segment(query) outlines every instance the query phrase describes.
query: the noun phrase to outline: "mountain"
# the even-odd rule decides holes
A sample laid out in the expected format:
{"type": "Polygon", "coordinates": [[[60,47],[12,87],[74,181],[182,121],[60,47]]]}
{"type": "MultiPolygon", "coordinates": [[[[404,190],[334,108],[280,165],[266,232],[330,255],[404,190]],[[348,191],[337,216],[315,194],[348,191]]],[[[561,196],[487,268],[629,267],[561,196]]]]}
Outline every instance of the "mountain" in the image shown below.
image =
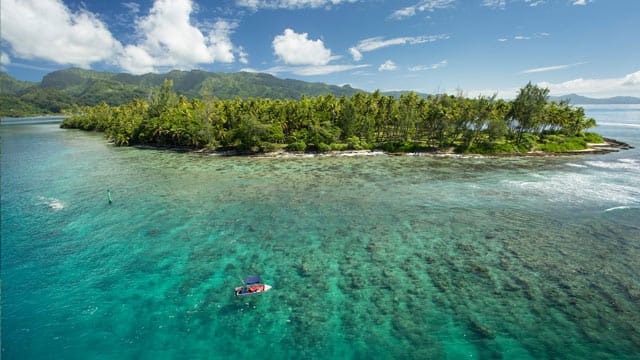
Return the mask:
{"type": "Polygon", "coordinates": [[[127,98],[148,94],[149,91],[162,85],[165,79],[173,80],[173,90],[182,95],[189,97],[216,97],[222,99],[260,97],[280,99],[298,99],[303,95],[308,97],[329,94],[337,96],[349,96],[359,91],[348,86],[339,87],[322,83],[311,83],[297,80],[281,79],[268,74],[243,72],[237,73],[215,73],[198,70],[186,71],[175,70],[164,74],[155,74],[135,75],[119,73],[100,72],[73,68],[65,70],[56,71],[46,75],[41,82],[41,87],[60,90],[77,97],[84,97],[86,101],[90,101],[92,97],[104,92],[125,92],[127,98]]]}
{"type": "Polygon", "coordinates": [[[619,96],[608,98],[591,98],[582,96],[575,94],[571,94],[567,95],[559,96],[554,96],[550,97],[550,100],[555,101],[565,100],[569,100],[570,104],[574,104],[578,105],[585,104],[640,104],[640,98],[627,96],[619,96]]]}
{"type": "Polygon", "coordinates": [[[0,94],[15,95],[22,91],[27,89],[38,85],[38,83],[22,81],[15,79],[3,72],[0,72],[0,94]]]}
{"type": "Polygon", "coordinates": [[[162,85],[165,79],[172,80],[174,91],[189,98],[199,98],[216,97],[221,99],[248,98],[299,99],[303,96],[312,97],[321,95],[332,94],[337,97],[350,96],[362,90],[354,89],[348,85],[339,86],[288,79],[281,79],[268,74],[243,72],[235,73],[217,73],[198,70],[186,71],[175,70],[164,74],[156,74],[134,75],[122,73],[101,72],[76,68],[72,68],[48,73],[40,83],[28,83],[17,80],[4,73],[0,73],[0,116],[23,116],[53,113],[79,105],[95,105],[104,102],[110,105],[121,105],[137,98],[147,98],[150,93],[162,85]],[[52,100],[50,104],[46,102],[47,97],[52,100]]]}

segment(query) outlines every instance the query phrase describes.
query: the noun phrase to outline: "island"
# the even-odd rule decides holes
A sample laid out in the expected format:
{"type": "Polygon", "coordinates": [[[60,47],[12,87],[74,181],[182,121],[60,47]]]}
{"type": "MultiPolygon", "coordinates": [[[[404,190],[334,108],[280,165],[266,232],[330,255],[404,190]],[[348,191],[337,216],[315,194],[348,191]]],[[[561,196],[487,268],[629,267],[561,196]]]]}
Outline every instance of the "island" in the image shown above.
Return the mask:
{"type": "Polygon", "coordinates": [[[378,91],[372,93],[358,92],[350,96],[337,97],[331,94],[290,100],[264,98],[234,99],[189,99],[174,92],[172,80],[165,80],[163,85],[151,94],[147,100],[138,99],[123,105],[111,106],[104,103],[95,106],[75,107],[70,111],[70,117],[61,122],[61,127],[103,132],[116,146],[147,146],[240,154],[261,154],[281,151],[294,152],[325,152],[355,150],[379,150],[390,153],[424,152],[428,153],[503,154],[536,154],[581,152],[593,148],[590,144],[608,144],[601,136],[587,130],[596,126],[595,119],[586,117],[582,108],[572,106],[566,101],[549,101],[549,90],[530,83],[522,87],[514,100],[507,101],[491,96],[480,96],[476,98],[445,94],[422,97],[413,92],[404,93],[397,97],[385,95],[378,91]]]}

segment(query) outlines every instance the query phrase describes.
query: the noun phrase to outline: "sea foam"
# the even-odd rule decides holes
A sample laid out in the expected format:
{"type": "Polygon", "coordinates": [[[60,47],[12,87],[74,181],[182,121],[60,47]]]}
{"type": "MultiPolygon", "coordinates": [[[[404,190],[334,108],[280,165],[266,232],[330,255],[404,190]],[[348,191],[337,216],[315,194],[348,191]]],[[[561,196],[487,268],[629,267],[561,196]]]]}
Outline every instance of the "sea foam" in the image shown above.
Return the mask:
{"type": "Polygon", "coordinates": [[[38,204],[47,206],[51,209],[56,211],[64,209],[65,205],[61,200],[54,198],[48,198],[43,196],[39,196],[38,199],[39,200],[38,204]]]}

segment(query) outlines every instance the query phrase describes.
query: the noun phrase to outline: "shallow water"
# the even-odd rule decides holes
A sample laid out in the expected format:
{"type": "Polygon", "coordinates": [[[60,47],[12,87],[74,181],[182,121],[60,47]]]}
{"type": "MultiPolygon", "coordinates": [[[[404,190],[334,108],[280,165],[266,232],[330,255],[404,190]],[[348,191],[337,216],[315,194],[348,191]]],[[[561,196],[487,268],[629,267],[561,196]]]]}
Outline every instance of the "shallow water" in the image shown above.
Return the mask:
{"type": "MultiPolygon", "coordinates": [[[[640,353],[640,153],[637,149],[607,155],[548,158],[483,159],[477,158],[379,157],[280,159],[232,158],[112,147],[99,135],[59,129],[53,124],[2,125],[2,357],[7,359],[44,358],[245,358],[256,356],[274,358],[506,358],[633,359],[640,353]],[[235,299],[232,290],[247,275],[261,275],[274,289],[253,298],[235,299]],[[107,188],[112,191],[113,205],[107,205],[107,188]]],[[[640,110],[586,109],[602,124],[598,132],[639,146],[640,129],[625,125],[640,124],[640,110]]]]}

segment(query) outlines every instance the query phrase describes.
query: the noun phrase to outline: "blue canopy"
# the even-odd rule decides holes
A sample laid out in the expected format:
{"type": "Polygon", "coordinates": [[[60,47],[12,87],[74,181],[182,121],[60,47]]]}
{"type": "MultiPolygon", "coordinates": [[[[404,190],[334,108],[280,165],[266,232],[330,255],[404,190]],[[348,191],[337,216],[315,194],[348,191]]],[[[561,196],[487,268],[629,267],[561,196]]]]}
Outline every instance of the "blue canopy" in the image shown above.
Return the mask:
{"type": "Polygon", "coordinates": [[[248,285],[259,283],[261,282],[261,278],[258,276],[254,276],[252,277],[247,277],[245,281],[245,284],[248,285]]]}

